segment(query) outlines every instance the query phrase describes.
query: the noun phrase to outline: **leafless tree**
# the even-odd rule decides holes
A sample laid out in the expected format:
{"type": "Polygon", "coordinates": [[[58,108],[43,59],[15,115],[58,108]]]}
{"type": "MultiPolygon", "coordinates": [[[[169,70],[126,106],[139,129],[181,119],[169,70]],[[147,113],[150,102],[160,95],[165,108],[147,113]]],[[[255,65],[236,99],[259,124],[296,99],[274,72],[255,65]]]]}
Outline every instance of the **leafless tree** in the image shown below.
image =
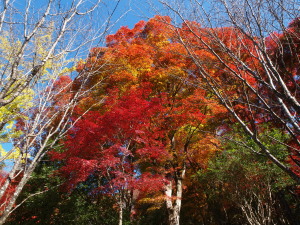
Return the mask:
{"type": "Polygon", "coordinates": [[[4,118],[0,118],[0,141],[7,141],[13,144],[13,148],[1,157],[1,162],[12,161],[2,176],[0,192],[1,206],[0,224],[4,223],[10,214],[17,208],[16,201],[32,174],[34,170],[47,151],[61,139],[69,128],[75,123],[71,118],[79,99],[83,97],[88,90],[84,89],[85,82],[91,74],[83,72],[77,74],[74,68],[80,57],[85,57],[91,46],[95,46],[100,43],[102,39],[113,24],[112,18],[119,1],[115,1],[113,6],[109,11],[104,1],[99,0],[88,1],[80,0],[63,1],[57,0],[28,0],[24,1],[2,0],[0,8],[0,30],[1,38],[0,42],[2,52],[0,56],[0,115],[4,118]],[[76,92],[72,92],[73,79],[80,80],[77,84],[76,92]],[[64,74],[70,75],[72,79],[65,79],[64,74]]]}
{"type": "Polygon", "coordinates": [[[173,20],[181,23],[175,30],[178,34],[179,41],[184,44],[189,55],[197,67],[197,71],[193,71],[193,76],[199,78],[198,83],[194,83],[214,94],[243,129],[246,134],[255,142],[258,148],[251,148],[253,152],[265,156],[279,167],[298,183],[300,183],[299,171],[300,167],[299,158],[300,137],[299,120],[300,105],[299,98],[299,81],[300,61],[299,57],[300,29],[299,10],[300,4],[299,0],[225,0],[203,1],[199,0],[179,1],[162,1],[161,2],[174,18],[173,20]],[[271,136],[263,135],[260,131],[264,129],[261,121],[266,122],[290,135],[291,141],[286,143],[271,136]],[[276,142],[286,146],[288,150],[284,153],[271,151],[265,141],[269,143],[276,142]],[[183,36],[180,31],[182,23],[189,32],[189,37],[183,36]],[[199,56],[198,49],[210,55],[212,60],[199,56]],[[293,168],[286,162],[286,158],[278,156],[284,154],[289,155],[293,168]],[[230,94],[234,85],[236,90],[235,94],[230,94]],[[187,21],[196,21],[198,25],[193,24],[187,21]],[[214,71],[219,71],[218,77],[214,71]]]}
{"type": "MultiPolygon", "coordinates": [[[[279,203],[275,199],[273,195],[272,188],[269,180],[265,180],[264,187],[260,187],[264,190],[259,192],[252,190],[247,191],[246,196],[244,195],[239,196],[238,204],[241,209],[244,216],[249,225],[262,225],[284,224],[291,224],[288,220],[281,215],[276,214],[276,209],[275,205],[279,203]]],[[[239,194],[237,189],[237,198],[239,194]]]]}

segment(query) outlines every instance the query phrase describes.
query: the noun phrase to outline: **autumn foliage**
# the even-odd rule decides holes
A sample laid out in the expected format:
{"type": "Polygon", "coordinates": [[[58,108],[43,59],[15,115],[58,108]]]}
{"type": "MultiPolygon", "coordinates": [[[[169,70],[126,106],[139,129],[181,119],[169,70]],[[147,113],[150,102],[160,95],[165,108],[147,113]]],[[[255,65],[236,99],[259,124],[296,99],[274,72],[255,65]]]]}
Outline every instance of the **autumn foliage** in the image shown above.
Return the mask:
{"type": "MultiPolygon", "coordinates": [[[[66,180],[64,187],[71,192],[77,185],[92,176],[99,178],[100,184],[94,191],[114,196],[120,201],[129,193],[139,190],[139,198],[142,199],[152,192],[159,203],[164,199],[165,187],[169,184],[174,191],[183,191],[184,185],[179,186],[178,179],[190,176],[190,171],[206,168],[208,160],[220,149],[220,143],[212,132],[220,123],[225,114],[224,108],[203,89],[188,84],[192,80],[196,82],[197,78],[193,74],[194,67],[183,45],[178,42],[174,28],[170,24],[170,18],[157,16],[147,22],[141,21],[132,29],[125,27],[120,28],[116,34],[107,36],[107,46],[91,49],[89,57],[85,62],[80,62],[77,69],[79,73],[94,71],[86,86],[86,90],[100,84],[99,88],[94,88],[91,93],[83,98],[76,112],[83,111],[92,106],[92,109],[82,117],[70,131],[63,143],[66,149],[62,152],[51,152],[52,159],[62,161],[63,165],[59,172],[66,180]]],[[[182,197],[174,195],[172,198],[174,202],[182,197]]],[[[81,80],[75,80],[74,89],[77,83],[81,80]]]]}
{"type": "MultiPolygon", "coordinates": [[[[114,196],[121,211],[128,196],[141,203],[160,205],[166,203],[171,222],[180,211],[182,192],[188,187],[193,187],[192,175],[197,171],[206,169],[210,160],[222,149],[219,136],[232,131],[229,127],[237,122],[235,118],[230,118],[226,109],[212,93],[207,81],[214,82],[221,92],[228,100],[239,117],[243,119],[249,128],[262,124],[269,124],[274,121],[271,114],[266,113],[259,109],[254,111],[249,108],[249,101],[261,104],[261,100],[250,90],[258,90],[270,96],[269,100],[272,104],[272,93],[261,85],[255,74],[264,74],[256,49],[256,37],[252,37],[233,27],[215,28],[204,28],[198,23],[185,21],[181,28],[173,26],[169,17],[156,16],[147,22],[141,21],[132,28],[122,27],[114,34],[107,36],[105,47],[92,47],[88,58],[78,63],[77,70],[82,76],[73,82],[72,91],[78,91],[79,83],[86,78],[83,74],[93,72],[84,88],[91,91],[84,95],[74,113],[73,120],[78,120],[73,128],[68,133],[62,144],[66,150],[50,152],[51,159],[62,162],[62,166],[57,172],[65,179],[64,188],[71,193],[79,184],[91,178],[99,180],[93,191],[97,193],[114,196]],[[241,55],[238,63],[233,57],[237,54],[241,55]],[[199,66],[195,64],[193,57],[197,57],[199,66]],[[77,116],[88,110],[82,117],[77,116]],[[203,73],[210,74],[206,78],[203,73]],[[187,43],[191,48],[186,48],[187,43]],[[148,196],[152,196],[151,202],[148,196]]],[[[265,40],[269,55],[277,66],[281,67],[280,61],[286,61],[285,67],[280,69],[288,75],[297,76],[300,68],[295,59],[285,55],[278,59],[278,44],[289,47],[289,39],[298,39],[295,35],[299,21],[295,20],[283,34],[273,34],[265,40]]],[[[291,151],[290,163],[295,167],[294,172],[299,173],[295,166],[298,161],[296,151],[291,151]]],[[[288,83],[288,88],[295,91],[297,83],[288,83]]],[[[297,40],[293,40],[293,51],[299,49],[297,40]]],[[[257,130],[263,133],[268,128],[257,130]]],[[[67,82],[63,79],[59,82],[67,82]]]]}

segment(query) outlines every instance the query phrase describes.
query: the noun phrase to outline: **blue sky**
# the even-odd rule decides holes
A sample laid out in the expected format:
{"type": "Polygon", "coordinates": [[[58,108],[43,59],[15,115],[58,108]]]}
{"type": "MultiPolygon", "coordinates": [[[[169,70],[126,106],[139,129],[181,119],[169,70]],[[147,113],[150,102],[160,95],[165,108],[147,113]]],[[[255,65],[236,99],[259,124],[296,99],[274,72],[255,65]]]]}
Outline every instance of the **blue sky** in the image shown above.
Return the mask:
{"type": "MultiPolygon", "coordinates": [[[[121,0],[115,13],[113,19],[115,20],[125,13],[126,12],[127,12],[123,18],[121,18],[112,31],[116,31],[118,29],[122,26],[128,26],[129,28],[133,28],[133,27],[138,21],[143,20],[147,20],[152,17],[156,14],[155,9],[157,9],[161,7],[161,5],[158,0],[152,0],[148,1],[144,0],[121,0]]],[[[108,8],[110,9],[115,6],[115,5],[117,1],[115,0],[113,1],[108,1],[108,8]]]]}

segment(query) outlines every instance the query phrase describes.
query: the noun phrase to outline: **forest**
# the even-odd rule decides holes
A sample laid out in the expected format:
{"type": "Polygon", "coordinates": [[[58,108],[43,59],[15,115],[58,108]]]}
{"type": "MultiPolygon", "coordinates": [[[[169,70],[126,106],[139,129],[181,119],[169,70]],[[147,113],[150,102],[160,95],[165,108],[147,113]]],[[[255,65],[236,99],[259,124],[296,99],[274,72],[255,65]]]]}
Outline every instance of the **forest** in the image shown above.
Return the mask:
{"type": "MultiPolygon", "coordinates": [[[[148,1],[147,10],[153,13],[144,15],[132,27],[118,24],[132,9],[119,15],[119,9],[128,1],[80,0],[28,0],[24,1],[2,0],[0,9],[0,224],[11,225],[51,224],[64,225],[180,225],[300,225],[300,2],[296,0],[222,0],[202,1],[198,0],[148,1]]],[[[135,5],[141,7],[146,2],[135,5]]]]}

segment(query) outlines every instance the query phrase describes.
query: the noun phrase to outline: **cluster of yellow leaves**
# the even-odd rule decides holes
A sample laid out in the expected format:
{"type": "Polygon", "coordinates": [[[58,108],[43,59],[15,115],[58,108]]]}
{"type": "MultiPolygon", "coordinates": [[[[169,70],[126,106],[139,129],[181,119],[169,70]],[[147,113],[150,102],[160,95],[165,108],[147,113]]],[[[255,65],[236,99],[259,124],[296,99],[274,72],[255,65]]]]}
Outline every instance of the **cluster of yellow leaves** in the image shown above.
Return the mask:
{"type": "Polygon", "coordinates": [[[20,153],[20,149],[18,148],[10,153],[9,153],[3,149],[3,148],[0,144],[0,157],[5,157],[8,153],[9,155],[5,158],[8,159],[17,159],[19,157],[20,153]]]}
{"type": "MultiPolygon", "coordinates": [[[[10,122],[16,120],[19,118],[27,118],[22,114],[22,110],[25,110],[33,106],[32,102],[33,96],[34,93],[32,89],[26,89],[9,104],[0,108],[0,123],[5,122],[10,124],[8,128],[10,129],[12,126],[12,122],[10,122]]],[[[9,98],[10,96],[6,97],[9,98]]]]}
{"type": "MultiPolygon", "coordinates": [[[[2,158],[6,158],[4,159],[8,160],[10,159],[15,160],[19,158],[21,154],[21,150],[17,147],[12,149],[9,151],[5,151],[3,147],[0,144],[0,157],[2,158]]],[[[30,154],[25,154],[26,155],[23,155],[21,160],[23,164],[26,160],[26,158],[30,158],[31,157],[30,154]]]]}
{"type": "Polygon", "coordinates": [[[12,41],[10,37],[8,32],[4,32],[2,36],[0,36],[0,48],[1,52],[0,65],[0,71],[3,72],[3,71],[8,64],[6,63],[10,60],[17,56],[17,51],[20,47],[21,46],[21,42],[17,40],[18,41],[12,41]]]}
{"type": "MultiPolygon", "coordinates": [[[[4,156],[4,151],[1,145],[1,143],[10,142],[14,138],[18,137],[23,133],[14,127],[16,120],[21,119],[26,119],[24,112],[25,111],[32,107],[32,101],[34,93],[32,89],[26,88],[10,103],[4,106],[0,107],[0,123],[6,125],[0,130],[0,144],[1,156],[4,156]]],[[[5,70],[7,70],[10,65],[9,61],[15,57],[20,46],[20,42],[18,41],[13,42],[9,37],[8,33],[4,33],[6,34],[0,37],[0,49],[2,53],[0,60],[0,72],[5,75],[5,70]]],[[[23,76],[22,71],[18,71],[20,76],[13,84],[8,91],[9,95],[4,99],[9,99],[14,92],[18,90],[18,86],[23,84],[24,80],[22,77],[23,76]]],[[[2,82],[8,82],[10,79],[9,75],[2,78],[2,82]]],[[[16,150],[15,152],[10,155],[9,158],[15,158],[18,154],[16,150]]]]}
{"type": "MultiPolygon", "coordinates": [[[[25,50],[26,58],[25,56],[20,59],[19,65],[16,69],[15,79],[7,92],[8,94],[5,99],[8,99],[19,90],[18,88],[26,82],[28,72],[32,70],[32,68],[42,62],[48,55],[51,48],[52,48],[54,27],[51,23],[48,28],[46,28],[42,31],[38,31],[25,50]]],[[[13,139],[21,136],[23,132],[15,128],[16,121],[20,120],[27,120],[26,113],[33,105],[33,101],[35,93],[33,88],[26,87],[12,102],[4,106],[0,107],[0,124],[4,124],[4,127],[0,131],[0,144],[1,156],[4,157],[4,151],[1,143],[12,142],[13,139]]],[[[2,36],[0,36],[0,73],[3,74],[1,81],[4,86],[12,81],[10,75],[5,72],[9,71],[21,48],[22,42],[16,38],[10,36],[9,32],[4,32],[2,36]]],[[[57,56],[52,55],[45,63],[37,76],[40,84],[47,85],[47,82],[54,80],[63,75],[69,74],[77,68],[68,66],[75,61],[72,59],[66,61],[64,53],[57,56]]],[[[16,149],[8,158],[15,159],[18,155],[20,150],[16,149]]]]}
{"type": "MultiPolygon", "coordinates": [[[[19,96],[15,98],[13,102],[5,106],[0,107],[0,123],[4,123],[7,125],[2,129],[0,131],[0,142],[1,158],[5,155],[3,151],[4,151],[1,145],[1,143],[11,142],[13,140],[12,139],[20,137],[22,135],[22,131],[17,129],[14,125],[17,120],[22,119],[26,119],[24,112],[33,106],[32,101],[34,92],[30,89],[25,89],[19,96]]],[[[16,150],[10,155],[8,159],[10,158],[14,159],[19,155],[18,151],[16,150]]]]}
{"type": "MultiPolygon", "coordinates": [[[[55,55],[52,53],[49,58],[45,63],[40,73],[41,78],[46,81],[57,78],[57,76],[68,75],[72,72],[76,70],[76,68],[74,67],[69,67],[70,64],[74,63],[74,59],[66,59],[64,54],[61,54],[55,55]]],[[[54,24],[50,24],[45,30],[37,32],[35,39],[34,39],[32,48],[34,49],[35,61],[38,62],[45,59],[49,53],[49,51],[52,47],[53,42],[54,24]]]]}
{"type": "Polygon", "coordinates": [[[165,204],[165,202],[166,196],[162,193],[158,193],[154,195],[153,195],[150,197],[144,197],[140,199],[139,199],[138,203],[141,204],[148,204],[152,205],[146,210],[149,212],[157,210],[160,210],[163,204],[165,204]]]}

